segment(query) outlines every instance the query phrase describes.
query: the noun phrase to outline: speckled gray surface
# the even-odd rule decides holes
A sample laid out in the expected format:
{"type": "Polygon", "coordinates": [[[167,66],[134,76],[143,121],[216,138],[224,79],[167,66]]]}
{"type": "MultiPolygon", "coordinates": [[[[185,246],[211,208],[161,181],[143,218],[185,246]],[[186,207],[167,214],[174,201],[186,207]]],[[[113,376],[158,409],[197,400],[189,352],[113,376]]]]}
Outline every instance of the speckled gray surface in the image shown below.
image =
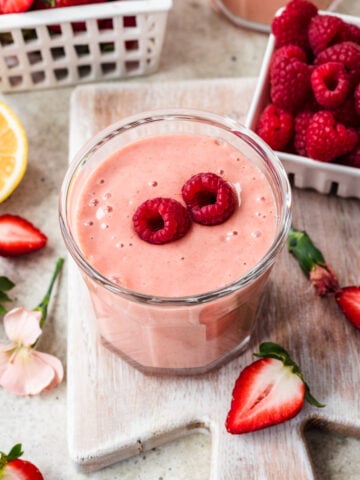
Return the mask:
{"type": "MultiPolygon", "coordinates": [[[[5,212],[23,215],[37,224],[49,237],[48,247],[35,255],[14,260],[0,259],[1,274],[7,274],[16,284],[13,294],[14,304],[34,307],[42,297],[57,257],[66,254],[59,230],[57,214],[58,193],[67,164],[69,117],[69,103],[72,87],[63,89],[0,95],[15,110],[25,126],[29,139],[29,166],[24,179],[12,196],[0,206],[0,214],[5,212]]],[[[8,450],[14,443],[22,442],[27,457],[38,464],[47,480],[78,480],[89,478],[100,480],[204,480],[208,478],[211,446],[208,436],[199,433],[89,475],[79,473],[69,459],[67,452],[66,411],[66,380],[57,389],[33,398],[18,398],[0,389],[0,450],[8,450]]],[[[174,6],[169,15],[168,28],[159,71],[152,76],[134,80],[144,82],[182,79],[257,76],[267,40],[267,35],[235,27],[213,12],[207,0],[174,0],[174,6]]],[[[360,440],[314,427],[305,435],[319,480],[354,480],[360,478],[360,440]]],[[[66,271],[65,267],[39,349],[57,355],[66,367],[66,271]]],[[[360,14],[360,1],[348,0],[341,8],[342,13],[360,14]]],[[[239,474],[234,472],[234,480],[239,474]]]]}

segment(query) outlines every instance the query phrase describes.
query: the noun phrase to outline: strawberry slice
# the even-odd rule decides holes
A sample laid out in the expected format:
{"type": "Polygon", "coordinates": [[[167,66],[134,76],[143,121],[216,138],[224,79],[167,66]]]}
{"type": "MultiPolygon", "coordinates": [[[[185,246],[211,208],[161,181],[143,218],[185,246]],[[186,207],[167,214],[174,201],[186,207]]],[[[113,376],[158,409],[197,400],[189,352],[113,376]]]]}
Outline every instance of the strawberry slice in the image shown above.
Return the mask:
{"type": "Polygon", "coordinates": [[[335,298],[340,308],[344,314],[347,319],[358,329],[360,329],[360,286],[348,286],[339,290],[336,295],[335,298]]]}
{"type": "Polygon", "coordinates": [[[21,444],[16,444],[11,450],[8,454],[0,452],[0,478],[8,478],[14,480],[44,480],[43,476],[37,467],[32,463],[28,461],[19,458],[23,453],[21,444]]]}
{"type": "Polygon", "coordinates": [[[308,386],[305,382],[299,368],[291,359],[287,351],[277,344],[270,342],[266,342],[260,345],[260,352],[256,356],[261,358],[245,368],[240,374],[233,389],[231,406],[226,419],[225,425],[228,432],[232,434],[241,434],[251,432],[284,422],[296,416],[302,408],[305,400],[318,407],[324,407],[311,394],[308,386]]]}
{"type": "Polygon", "coordinates": [[[40,230],[27,220],[17,215],[5,214],[0,216],[0,256],[13,257],[31,253],[44,247],[47,242],[47,238],[40,230]]]}

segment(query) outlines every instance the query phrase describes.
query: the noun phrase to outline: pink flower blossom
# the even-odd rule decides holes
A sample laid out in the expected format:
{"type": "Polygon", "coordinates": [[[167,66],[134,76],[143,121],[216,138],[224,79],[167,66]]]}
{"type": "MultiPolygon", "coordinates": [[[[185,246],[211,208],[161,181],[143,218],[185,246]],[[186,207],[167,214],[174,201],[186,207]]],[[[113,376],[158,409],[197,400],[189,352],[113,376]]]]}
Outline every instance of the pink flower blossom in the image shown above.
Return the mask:
{"type": "Polygon", "coordinates": [[[5,315],[3,320],[5,332],[10,342],[6,344],[0,344],[0,385],[5,389],[17,395],[34,395],[46,390],[53,388],[61,382],[63,378],[63,368],[60,360],[54,356],[35,350],[34,346],[42,332],[40,325],[42,315],[40,311],[30,311],[22,307],[18,308],[14,308],[5,315]]]}

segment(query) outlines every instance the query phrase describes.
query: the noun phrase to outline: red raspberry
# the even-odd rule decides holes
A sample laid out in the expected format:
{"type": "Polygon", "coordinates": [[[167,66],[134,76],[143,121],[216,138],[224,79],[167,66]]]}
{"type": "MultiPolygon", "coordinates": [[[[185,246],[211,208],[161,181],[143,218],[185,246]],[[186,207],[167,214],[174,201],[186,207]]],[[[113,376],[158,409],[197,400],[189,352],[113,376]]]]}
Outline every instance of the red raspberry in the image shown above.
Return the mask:
{"type": "Polygon", "coordinates": [[[189,210],[193,220],[198,223],[205,225],[214,225],[221,224],[231,216],[235,209],[236,205],[236,198],[233,189],[229,183],[219,176],[213,173],[200,173],[191,177],[182,187],[182,196],[189,210]]]}
{"type": "Polygon", "coordinates": [[[316,100],[322,107],[329,108],[335,108],[339,106],[344,102],[348,95],[350,90],[350,83],[344,66],[342,63],[334,62],[329,62],[318,66],[314,69],[311,75],[311,83],[313,92],[316,100]]]}
{"type": "Polygon", "coordinates": [[[360,119],[358,114],[356,110],[354,98],[351,94],[340,106],[336,108],[331,110],[337,122],[341,123],[348,127],[358,128],[360,124],[360,119]]]}
{"type": "Polygon", "coordinates": [[[307,63],[307,56],[305,51],[300,47],[299,46],[290,44],[282,47],[274,51],[271,64],[272,63],[276,62],[279,57],[285,57],[289,59],[291,58],[295,58],[305,63],[307,63]]]}
{"type": "Polygon", "coordinates": [[[360,44],[360,28],[356,25],[344,22],[343,28],[340,34],[340,40],[341,42],[346,41],[354,42],[355,43],[360,44]]]}
{"type": "Polygon", "coordinates": [[[143,202],[137,209],[133,216],[133,224],[136,232],[142,240],[152,244],[162,244],[176,240],[184,236],[191,226],[191,220],[187,209],[179,202],[170,198],[157,197],[143,202]]]}
{"type": "Polygon", "coordinates": [[[339,159],[338,163],[356,168],[360,168],[360,145],[358,144],[350,153],[344,156],[339,159]]]}
{"type": "Polygon", "coordinates": [[[360,78],[360,46],[352,42],[343,42],[332,46],[323,51],[316,57],[315,61],[315,65],[320,65],[324,63],[333,62],[339,62],[343,64],[347,73],[348,73],[351,85],[355,85],[359,82],[360,78]]]}
{"type": "Polygon", "coordinates": [[[360,116],[360,82],[355,89],[354,96],[354,104],[357,115],[360,116]]]}
{"type": "Polygon", "coordinates": [[[271,27],[273,33],[275,37],[275,44],[276,48],[291,44],[297,45],[307,50],[309,47],[308,36],[307,32],[309,23],[312,17],[316,15],[318,11],[317,7],[310,2],[305,0],[291,0],[287,5],[280,15],[277,16],[273,19],[271,27]]]}
{"type": "Polygon", "coordinates": [[[293,130],[293,119],[290,113],[272,104],[269,104],[260,115],[256,129],[256,133],[274,150],[285,150],[291,138],[293,130]]]}
{"type": "Polygon", "coordinates": [[[311,19],[308,32],[309,42],[314,54],[317,55],[328,47],[341,41],[341,36],[343,32],[345,22],[337,16],[325,15],[316,15],[311,19]]]}
{"type": "Polygon", "coordinates": [[[279,57],[272,63],[270,70],[270,96],[273,103],[279,107],[291,111],[296,111],[308,100],[311,90],[310,76],[311,72],[307,64],[295,58],[279,57]]]}
{"type": "Polygon", "coordinates": [[[307,129],[311,119],[315,112],[307,111],[303,111],[296,115],[294,122],[294,146],[296,153],[303,156],[307,156],[306,145],[306,135],[307,129]]]}
{"type": "Polygon", "coordinates": [[[333,115],[330,111],[326,111],[322,110],[314,114],[310,121],[306,134],[306,149],[309,156],[316,160],[328,162],[351,151],[358,142],[358,135],[354,129],[346,128],[343,124],[337,123],[333,115]]]}

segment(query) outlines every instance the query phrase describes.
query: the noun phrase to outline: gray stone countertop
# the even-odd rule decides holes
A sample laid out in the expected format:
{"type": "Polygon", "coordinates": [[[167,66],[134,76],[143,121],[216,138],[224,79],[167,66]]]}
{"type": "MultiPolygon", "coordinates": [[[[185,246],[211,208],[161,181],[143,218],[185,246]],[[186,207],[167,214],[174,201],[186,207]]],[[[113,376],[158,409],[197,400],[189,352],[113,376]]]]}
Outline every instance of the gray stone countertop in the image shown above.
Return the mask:
{"type": "MultiPolygon", "coordinates": [[[[26,129],[29,140],[29,163],[27,172],[21,184],[7,201],[0,205],[0,214],[9,213],[22,215],[37,224],[50,237],[47,248],[33,256],[19,258],[15,260],[0,258],[1,274],[8,276],[17,284],[12,293],[15,305],[33,308],[42,298],[57,257],[66,255],[58,224],[57,207],[59,190],[68,162],[69,103],[73,87],[61,89],[5,94],[0,97],[16,111],[26,129]]],[[[66,380],[55,389],[32,398],[16,397],[0,389],[0,450],[7,451],[13,444],[21,442],[25,451],[25,457],[37,464],[47,480],[78,480],[89,478],[96,480],[186,480],[206,480],[209,476],[211,439],[206,435],[198,433],[91,474],[80,473],[67,454],[67,433],[66,380]]],[[[267,41],[267,34],[235,27],[213,11],[208,0],[174,0],[174,5],[169,14],[167,33],[158,72],[150,76],[127,81],[154,82],[172,80],[257,76],[267,41]]],[[[322,480],[348,480],[360,478],[360,440],[314,426],[306,434],[308,447],[318,478],[322,480]]],[[[52,305],[46,329],[39,345],[39,349],[58,356],[66,367],[67,335],[67,271],[65,267],[52,305]]],[[[344,1],[338,11],[360,16],[360,1],[344,1]]]]}

